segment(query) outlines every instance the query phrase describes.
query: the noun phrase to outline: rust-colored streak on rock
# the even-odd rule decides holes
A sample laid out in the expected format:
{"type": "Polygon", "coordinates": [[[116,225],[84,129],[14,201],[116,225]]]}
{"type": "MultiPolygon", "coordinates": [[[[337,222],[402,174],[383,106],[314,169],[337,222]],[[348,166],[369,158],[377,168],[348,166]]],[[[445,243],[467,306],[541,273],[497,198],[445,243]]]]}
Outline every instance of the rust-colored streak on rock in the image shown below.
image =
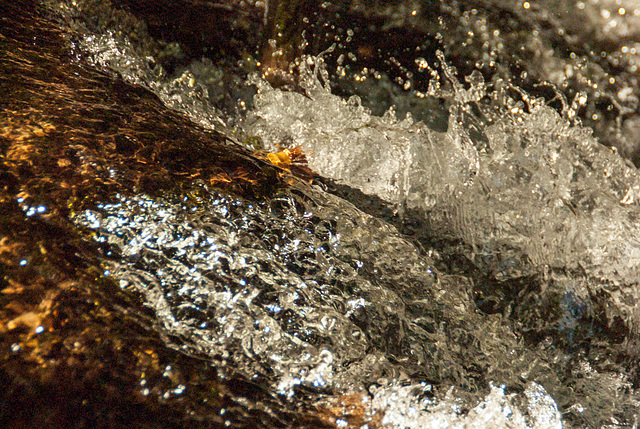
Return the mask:
{"type": "MultiPolygon", "coordinates": [[[[291,175],[311,183],[317,175],[314,171],[309,168],[305,153],[301,149],[298,145],[296,147],[284,149],[278,152],[272,153],[257,152],[256,156],[269,162],[273,165],[283,170],[291,175]]],[[[284,174],[280,174],[283,178],[284,174]]]]}
{"type": "Polygon", "coordinates": [[[358,393],[332,397],[327,399],[325,403],[318,407],[320,417],[325,422],[350,429],[362,428],[365,424],[370,429],[382,428],[382,422],[383,412],[374,412],[371,408],[371,399],[369,395],[358,393]]]}
{"type": "MultiPolygon", "coordinates": [[[[40,197],[62,203],[73,196],[104,195],[125,190],[136,190],[152,193],[175,189],[186,181],[201,180],[224,190],[252,198],[267,195],[279,184],[277,169],[253,157],[251,153],[219,133],[197,127],[180,115],[166,110],[154,95],[97,73],[71,61],[63,46],[48,46],[55,55],[41,55],[42,47],[29,45],[23,34],[16,29],[5,31],[4,37],[9,47],[9,54],[0,63],[0,83],[5,90],[0,128],[0,137],[5,173],[19,179],[19,189],[25,196],[40,197]],[[218,177],[228,177],[233,180],[217,180],[218,177]]],[[[33,23],[46,28],[47,22],[33,23]]],[[[40,39],[52,38],[47,34],[41,34],[40,39]]]]}

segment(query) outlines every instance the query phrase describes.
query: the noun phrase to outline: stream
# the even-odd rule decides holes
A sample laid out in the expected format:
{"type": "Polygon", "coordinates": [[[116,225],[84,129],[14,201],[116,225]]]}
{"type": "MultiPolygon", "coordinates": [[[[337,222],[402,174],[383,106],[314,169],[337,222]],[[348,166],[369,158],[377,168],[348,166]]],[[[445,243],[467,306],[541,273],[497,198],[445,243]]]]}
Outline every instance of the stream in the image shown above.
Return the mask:
{"type": "MultiPolygon", "coordinates": [[[[638,388],[640,269],[640,196],[637,62],[640,48],[640,9],[631,1],[572,1],[374,2],[346,1],[324,2],[301,20],[306,46],[276,80],[261,69],[255,32],[269,12],[261,2],[187,2],[181,15],[181,2],[116,2],[42,0],[44,10],[63,36],[70,60],[135,90],[130,97],[155,97],[165,109],[187,118],[192,127],[217,133],[260,161],[273,164],[282,185],[258,198],[238,193],[182,164],[180,186],[153,192],[138,183],[107,192],[75,196],[61,215],[95,252],[100,281],[115,285],[116,292],[137,297],[166,349],[211,365],[222,385],[233,385],[234,376],[255,384],[285,410],[318,409],[328,427],[387,428],[486,427],[507,428],[636,427],[640,410],[638,388]],[[197,22],[197,8],[209,9],[224,42],[212,42],[197,22]]],[[[245,427],[222,407],[203,411],[189,408],[202,422],[216,421],[223,427],[245,427]]],[[[14,201],[26,218],[35,219],[52,211],[36,198],[15,194],[14,201]]],[[[279,405],[265,405],[240,392],[234,399],[237,408],[278,415],[279,405]]],[[[164,400],[179,398],[197,387],[178,380],[163,390],[164,400]]],[[[143,371],[134,394],[146,397],[154,392],[143,371]]],[[[108,176],[118,181],[130,171],[113,164],[108,176]]]]}

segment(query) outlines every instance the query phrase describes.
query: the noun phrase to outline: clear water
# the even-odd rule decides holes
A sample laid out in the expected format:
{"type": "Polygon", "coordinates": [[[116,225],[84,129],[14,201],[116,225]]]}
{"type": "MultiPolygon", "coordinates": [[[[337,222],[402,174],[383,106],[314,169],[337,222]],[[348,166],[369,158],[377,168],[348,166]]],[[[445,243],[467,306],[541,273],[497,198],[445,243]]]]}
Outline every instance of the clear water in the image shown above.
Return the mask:
{"type": "MultiPolygon", "coordinates": [[[[358,99],[333,95],[321,58],[308,57],[300,64],[302,94],[273,88],[256,77],[225,86],[224,71],[202,59],[172,77],[153,64],[154,48],[136,45],[117,32],[94,33],[74,21],[79,37],[76,48],[92,62],[156,93],[168,107],[182,111],[204,126],[243,136],[257,137],[267,151],[300,145],[315,172],[390,203],[401,217],[419,216],[429,240],[419,244],[398,232],[395,227],[316,186],[299,182],[268,202],[247,201],[216,193],[201,193],[197,183],[186,196],[119,195],[73,219],[104,247],[104,271],[125,289],[139,292],[155,314],[169,345],[267,382],[284,399],[302,402],[301,388],[326,396],[355,392],[366,394],[369,415],[381,414],[384,427],[561,427],[569,421],[577,426],[632,425],[638,415],[638,398],[629,375],[612,363],[602,363],[587,353],[572,354],[573,337],[589,337],[596,329],[581,324],[603,311],[610,325],[619,319],[629,335],[612,349],[632,350],[640,318],[637,307],[640,254],[638,170],[612,150],[601,145],[575,117],[585,103],[580,94],[560,112],[501,79],[486,83],[478,72],[460,82],[444,57],[431,69],[432,81],[424,99],[427,106],[435,98],[447,101],[429,125],[409,117],[397,118],[393,108],[377,116],[358,99]],[[509,286],[522,302],[497,315],[480,311],[474,298],[478,279],[447,267],[446,253],[461,256],[487,281],[509,286]],[[523,332],[539,328],[548,334],[536,344],[526,342],[523,332]],[[234,96],[241,101],[237,111],[223,109],[234,96]],[[536,285],[534,293],[522,286],[524,278],[536,285]]],[[[403,106],[420,106],[413,93],[403,106]]]]}
{"type": "MultiPolygon", "coordinates": [[[[438,132],[410,119],[397,120],[392,110],[382,117],[373,116],[354,98],[346,100],[333,95],[316,77],[314,69],[304,67],[306,94],[275,90],[262,83],[250,119],[250,133],[259,135],[270,149],[297,144],[309,155],[310,167],[321,174],[406,208],[422,210],[435,238],[460,240],[467,245],[467,256],[480,268],[501,281],[541,273],[548,269],[583,270],[585,276],[593,281],[583,293],[598,293],[600,288],[616,285],[610,292],[613,302],[632,327],[640,321],[635,305],[629,306],[625,301],[637,302],[640,254],[640,230],[638,226],[640,187],[638,171],[610,149],[604,147],[591,137],[590,130],[572,122],[539,100],[531,99],[517,101],[509,97],[510,87],[494,88],[488,92],[480,74],[471,75],[468,90],[446,69],[451,105],[447,132],[438,132]],[[475,121],[473,134],[465,123],[475,121]]],[[[447,91],[433,89],[433,95],[446,95],[447,91]]]]}
{"type": "Polygon", "coordinates": [[[464,428],[493,421],[500,427],[548,427],[561,424],[557,406],[541,385],[529,383],[519,395],[505,393],[503,387],[491,387],[486,397],[482,396],[482,374],[474,366],[483,365],[504,382],[517,383],[509,373],[530,366],[528,353],[496,318],[486,318],[474,312],[466,279],[437,273],[429,256],[422,253],[391,227],[363,213],[344,201],[304,186],[267,203],[252,203],[220,195],[171,201],[144,196],[119,197],[117,202],[80,213],[74,221],[93,231],[93,239],[105,246],[105,274],[118,280],[122,288],[140,293],[157,315],[159,327],[166,334],[169,345],[194,355],[205,356],[260,380],[268,380],[278,394],[294,399],[299,385],[321,392],[371,392],[370,414],[384,413],[383,423],[389,427],[437,427],[445,423],[464,428]],[[468,392],[451,390],[443,397],[430,393],[432,385],[410,381],[428,378],[467,387],[468,392]],[[471,391],[481,395],[477,401],[467,396],[471,391]],[[460,340],[469,341],[468,350],[461,349],[460,340]],[[510,368],[500,368],[509,361],[510,368]]]}

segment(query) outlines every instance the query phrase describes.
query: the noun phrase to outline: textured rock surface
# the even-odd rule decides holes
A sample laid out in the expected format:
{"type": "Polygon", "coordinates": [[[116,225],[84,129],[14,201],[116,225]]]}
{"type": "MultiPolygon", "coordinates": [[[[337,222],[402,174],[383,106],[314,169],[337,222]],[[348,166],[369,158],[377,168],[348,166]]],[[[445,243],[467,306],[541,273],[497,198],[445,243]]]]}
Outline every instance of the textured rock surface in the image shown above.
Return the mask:
{"type": "Polygon", "coordinates": [[[73,59],[63,34],[38,6],[26,1],[0,5],[3,24],[0,34],[0,101],[3,111],[0,123],[0,272],[0,382],[1,386],[0,419],[3,427],[165,427],[225,427],[225,421],[233,421],[234,427],[323,425],[316,416],[278,401],[263,386],[229,370],[222,375],[214,362],[168,348],[153,314],[133,291],[122,290],[102,272],[99,249],[70,222],[69,215],[119,192],[143,191],[153,194],[174,193],[194,179],[253,199],[269,194],[279,183],[277,171],[215,133],[196,127],[187,119],[168,111],[155,96],[89,68],[73,59]]]}

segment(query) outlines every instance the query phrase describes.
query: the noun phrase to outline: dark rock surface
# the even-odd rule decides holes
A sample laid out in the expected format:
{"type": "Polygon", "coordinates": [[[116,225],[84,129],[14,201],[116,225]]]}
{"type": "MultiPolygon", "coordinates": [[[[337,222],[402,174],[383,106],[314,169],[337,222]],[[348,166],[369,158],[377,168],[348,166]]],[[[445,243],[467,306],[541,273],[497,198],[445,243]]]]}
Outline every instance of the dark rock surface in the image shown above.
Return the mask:
{"type": "Polygon", "coordinates": [[[203,187],[209,186],[249,198],[264,198],[281,185],[277,170],[217,133],[200,129],[183,117],[167,110],[154,95],[88,68],[70,56],[65,36],[36,3],[21,1],[1,4],[0,55],[0,218],[0,420],[1,427],[94,428],[140,427],[157,428],[200,427],[322,427],[316,411],[292,409],[258,384],[234,373],[220,373],[214,362],[190,357],[168,348],[155,327],[154,315],[142,306],[139,297],[121,289],[103,275],[98,259],[99,251],[69,220],[69,215],[115,193],[136,190],[152,194],[177,193],[184,184],[199,180],[203,187]]]}

